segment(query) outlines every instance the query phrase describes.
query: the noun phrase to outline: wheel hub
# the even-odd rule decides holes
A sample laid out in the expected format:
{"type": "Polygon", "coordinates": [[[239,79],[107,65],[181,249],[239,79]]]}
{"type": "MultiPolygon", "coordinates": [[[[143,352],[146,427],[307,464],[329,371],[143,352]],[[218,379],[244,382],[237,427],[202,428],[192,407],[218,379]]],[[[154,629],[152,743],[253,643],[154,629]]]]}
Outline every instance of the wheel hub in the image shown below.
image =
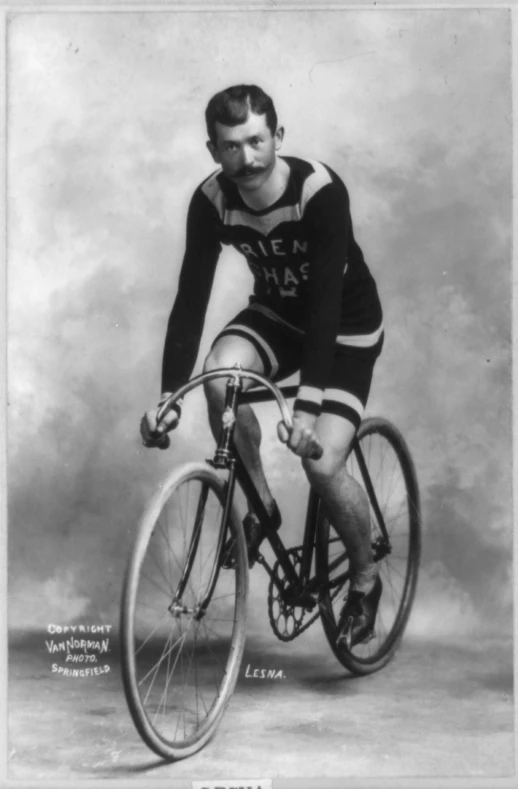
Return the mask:
{"type": "Polygon", "coordinates": [[[188,615],[195,618],[203,616],[205,612],[201,610],[201,606],[199,605],[192,607],[183,604],[181,600],[175,601],[171,604],[168,609],[172,616],[178,619],[183,615],[188,615]]]}

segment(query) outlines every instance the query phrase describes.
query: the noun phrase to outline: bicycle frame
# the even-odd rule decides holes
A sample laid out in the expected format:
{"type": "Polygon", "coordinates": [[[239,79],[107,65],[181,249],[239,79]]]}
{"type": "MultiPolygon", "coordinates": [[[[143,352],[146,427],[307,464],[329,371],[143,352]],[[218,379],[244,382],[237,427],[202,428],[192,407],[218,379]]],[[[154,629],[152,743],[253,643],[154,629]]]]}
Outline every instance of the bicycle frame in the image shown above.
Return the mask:
{"type": "Polygon", "coordinates": [[[121,673],[129,710],[141,738],[157,755],[173,761],[192,755],[206,744],[215,731],[237,684],[245,648],[250,557],[234,496],[237,482],[263,526],[275,560],[270,568],[261,552],[256,558],[269,574],[267,603],[269,622],[276,637],[283,642],[294,640],[319,619],[329,646],[342,666],[357,676],[368,675],[384,667],[396,653],[409,617],[416,590],[421,544],[419,490],[412,457],[400,431],[383,417],[368,417],[360,426],[352,445],[346,469],[365,491],[370,500],[372,548],[384,595],[383,612],[363,640],[354,641],[349,622],[344,633],[343,599],[349,599],[350,564],[346,546],[332,519],[326,516],[318,495],[310,487],[302,544],[285,547],[235,446],[234,431],[240,405],[276,400],[288,433],[292,424],[291,413],[284,398],[295,396],[298,386],[279,388],[259,374],[238,368],[222,368],[196,377],[168,397],[157,413],[157,422],[191,389],[217,378],[227,380],[225,403],[215,454],[206,462],[188,462],[171,471],[144,510],[124,577],[120,623],[121,673]],[[263,386],[259,389],[248,386],[247,378],[263,386]]]}
{"type": "MultiPolygon", "coordinates": [[[[233,494],[236,479],[264,529],[265,535],[290,585],[309,595],[318,591],[319,581],[317,577],[311,578],[311,569],[321,500],[314,490],[310,488],[303,539],[300,572],[296,571],[285,546],[277,531],[271,527],[271,519],[257,490],[241,458],[233,440],[234,427],[238,409],[241,404],[254,404],[274,400],[274,395],[269,389],[243,391],[241,380],[237,376],[228,380],[223,423],[213,462],[215,467],[225,468],[229,469],[228,490],[229,499],[233,494]]],[[[361,473],[383,536],[388,541],[388,536],[381,512],[359,443],[355,437],[350,450],[355,453],[361,473]]],[[[285,399],[295,397],[298,389],[297,385],[278,388],[285,399]]],[[[272,569],[261,555],[258,559],[278,587],[280,593],[283,594],[272,569]]],[[[342,579],[335,579],[334,584],[338,584],[342,579]]]]}
{"type": "MultiPolygon", "coordinates": [[[[216,468],[226,469],[229,473],[223,519],[225,526],[220,536],[218,549],[222,552],[227,530],[228,515],[237,480],[264,529],[266,537],[290,584],[306,594],[305,603],[310,604],[307,595],[318,591],[319,582],[317,577],[310,578],[317,526],[321,502],[314,490],[310,489],[303,540],[300,572],[296,571],[283,542],[276,530],[272,527],[270,517],[256,488],[240,456],[233,439],[238,409],[241,404],[253,404],[277,400],[284,422],[289,429],[292,425],[290,412],[286,405],[285,398],[295,398],[298,389],[297,385],[277,387],[262,376],[237,367],[230,369],[223,369],[202,374],[177,391],[168,403],[178,401],[193,387],[215,377],[228,376],[221,430],[213,459],[208,462],[216,468]],[[242,377],[247,377],[262,385],[261,389],[243,391],[242,377]]],[[[362,477],[384,540],[389,545],[388,534],[359,442],[355,436],[350,449],[355,454],[362,477]]],[[[205,599],[200,608],[201,615],[211,599],[213,588],[217,580],[216,569],[209,584],[205,599]]],[[[260,555],[259,560],[282,593],[274,574],[265,559],[260,555]]],[[[157,416],[159,422],[166,410],[164,405],[164,411],[157,416]]]]}

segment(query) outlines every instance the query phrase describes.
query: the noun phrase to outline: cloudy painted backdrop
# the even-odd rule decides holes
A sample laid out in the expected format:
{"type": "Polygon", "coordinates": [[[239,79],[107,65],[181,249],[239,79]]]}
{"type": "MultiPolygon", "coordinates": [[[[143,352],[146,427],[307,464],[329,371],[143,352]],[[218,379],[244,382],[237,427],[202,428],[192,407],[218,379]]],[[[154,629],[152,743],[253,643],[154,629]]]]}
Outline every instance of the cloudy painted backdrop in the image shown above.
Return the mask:
{"type": "MultiPolygon", "coordinates": [[[[157,400],[164,330],[175,293],[182,252],[186,209],[193,189],[213,168],[204,144],[203,110],[211,94],[234,82],[257,82],[273,95],[286,130],[284,152],[324,160],[342,176],[349,187],[357,236],[378,282],[386,313],[387,343],[378,366],[369,411],[389,416],[401,426],[415,455],[423,494],[425,539],[422,576],[412,629],[416,635],[467,634],[475,628],[511,633],[511,169],[510,14],[504,10],[355,10],[335,12],[13,14],[8,25],[8,167],[9,427],[9,622],[23,629],[86,616],[116,623],[120,582],[128,544],[144,500],[172,462],[206,455],[210,447],[203,403],[191,399],[170,453],[144,450],[139,443],[138,424],[142,412],[157,400]]],[[[224,253],[201,345],[205,351],[212,335],[245,301],[251,278],[237,253],[224,253]]],[[[305,485],[296,461],[277,441],[269,408],[261,405],[266,463],[280,501],[293,501],[305,485]]],[[[253,573],[253,628],[263,628],[261,570],[253,573]]],[[[286,533],[301,533],[301,505],[286,516],[286,533]]]]}

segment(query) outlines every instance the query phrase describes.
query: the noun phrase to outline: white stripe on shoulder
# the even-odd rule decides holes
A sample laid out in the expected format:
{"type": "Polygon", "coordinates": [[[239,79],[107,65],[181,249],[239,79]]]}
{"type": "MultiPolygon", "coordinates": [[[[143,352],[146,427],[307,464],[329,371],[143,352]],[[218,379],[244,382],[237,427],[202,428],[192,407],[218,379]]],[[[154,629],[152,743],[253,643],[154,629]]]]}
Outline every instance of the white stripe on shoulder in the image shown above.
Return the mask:
{"type": "Polygon", "coordinates": [[[332,181],[331,176],[325,166],[319,162],[314,160],[307,160],[310,165],[314,168],[314,172],[306,178],[303,187],[301,197],[301,212],[303,214],[307,204],[311,197],[332,181]]]}
{"type": "Polygon", "coordinates": [[[221,219],[223,220],[224,214],[224,196],[220,185],[217,179],[221,172],[221,168],[211,175],[201,186],[202,191],[215,206],[221,219]]]}

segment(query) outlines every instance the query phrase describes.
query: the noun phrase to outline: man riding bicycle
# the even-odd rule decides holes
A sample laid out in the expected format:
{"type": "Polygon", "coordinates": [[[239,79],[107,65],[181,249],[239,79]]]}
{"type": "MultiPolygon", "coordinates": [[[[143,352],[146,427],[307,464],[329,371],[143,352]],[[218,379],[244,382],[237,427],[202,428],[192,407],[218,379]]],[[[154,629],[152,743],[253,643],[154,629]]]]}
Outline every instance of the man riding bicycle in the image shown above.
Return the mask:
{"type": "MultiPolygon", "coordinates": [[[[217,261],[223,244],[231,245],[243,254],[254,276],[254,291],[247,308],[238,314],[215,339],[203,370],[240,365],[278,381],[300,369],[300,383],[293,413],[293,431],[278,435],[299,458],[309,481],[323,501],[331,521],[347,547],[351,572],[350,590],[341,613],[338,641],[349,639],[352,646],[368,639],[372,633],[382,588],[371,550],[369,503],[361,486],[346,472],[345,458],[366,406],[375,362],[383,345],[382,312],[376,286],[354,237],[347,188],[328,166],[316,161],[278,155],[284,136],[271,98],[255,85],[237,85],[216,94],[206,107],[207,147],[219,168],[195,190],[188,213],[186,246],[176,299],[169,319],[163,356],[162,395],[157,407],[145,413],[140,426],[145,446],[169,446],[167,432],[176,426],[181,413],[179,406],[157,424],[158,409],[168,396],[190,378],[196,360],[217,261]],[[321,446],[324,454],[317,461],[312,457],[321,446]]],[[[260,456],[261,428],[251,407],[242,405],[234,434],[236,446],[277,528],[281,516],[265,479],[260,456]]],[[[210,425],[216,438],[220,432],[226,383],[220,378],[206,384],[210,425]]],[[[253,563],[264,535],[257,518],[252,511],[243,520],[250,559],[253,563]]]]}

